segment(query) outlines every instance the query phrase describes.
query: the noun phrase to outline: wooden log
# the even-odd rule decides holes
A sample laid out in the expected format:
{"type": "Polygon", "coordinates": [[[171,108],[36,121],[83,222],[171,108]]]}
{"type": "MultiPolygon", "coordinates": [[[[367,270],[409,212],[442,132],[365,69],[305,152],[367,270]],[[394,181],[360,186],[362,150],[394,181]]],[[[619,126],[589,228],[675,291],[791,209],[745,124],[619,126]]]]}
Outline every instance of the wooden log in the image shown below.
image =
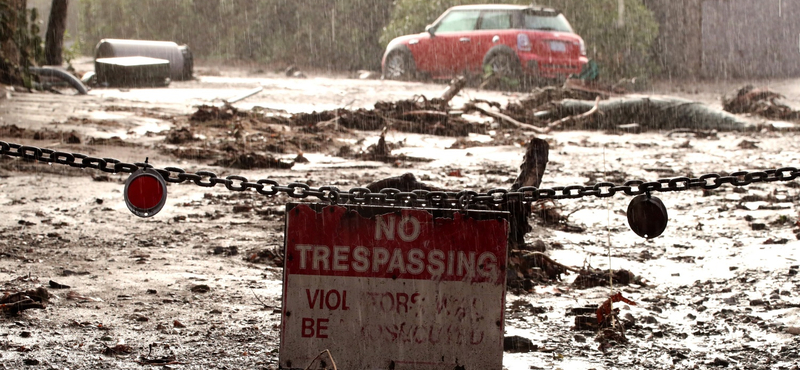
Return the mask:
{"type": "Polygon", "coordinates": [[[443,93],[441,97],[440,110],[445,111],[451,100],[466,86],[467,80],[464,76],[458,76],[452,80],[449,86],[443,93]]]}
{"type": "MultiPolygon", "coordinates": [[[[511,188],[513,192],[522,187],[526,187],[531,186],[536,187],[540,187],[549,157],[549,145],[546,141],[539,138],[533,138],[527,146],[520,169],[520,173],[511,188]]],[[[509,246],[513,249],[519,245],[524,245],[524,235],[533,229],[528,222],[528,218],[531,213],[531,207],[518,200],[508,201],[507,209],[510,213],[509,225],[510,229],[509,236],[509,246]]]]}

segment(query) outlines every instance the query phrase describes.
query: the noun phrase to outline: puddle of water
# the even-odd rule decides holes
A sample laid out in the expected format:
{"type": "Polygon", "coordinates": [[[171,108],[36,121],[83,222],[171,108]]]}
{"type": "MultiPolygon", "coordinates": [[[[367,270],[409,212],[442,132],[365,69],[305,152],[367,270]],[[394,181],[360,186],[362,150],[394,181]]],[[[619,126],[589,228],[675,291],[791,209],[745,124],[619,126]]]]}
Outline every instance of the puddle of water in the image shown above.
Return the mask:
{"type": "MultiPolygon", "coordinates": [[[[118,137],[124,140],[143,136],[148,132],[158,133],[169,130],[172,126],[170,122],[154,118],[144,117],[140,117],[130,114],[128,115],[114,115],[116,120],[123,120],[132,127],[116,127],[90,128],[88,127],[84,129],[87,135],[96,138],[105,138],[118,137]]],[[[101,112],[91,112],[89,116],[93,119],[111,119],[109,118],[96,118],[99,116],[110,116],[112,115],[96,114],[101,112]]]]}

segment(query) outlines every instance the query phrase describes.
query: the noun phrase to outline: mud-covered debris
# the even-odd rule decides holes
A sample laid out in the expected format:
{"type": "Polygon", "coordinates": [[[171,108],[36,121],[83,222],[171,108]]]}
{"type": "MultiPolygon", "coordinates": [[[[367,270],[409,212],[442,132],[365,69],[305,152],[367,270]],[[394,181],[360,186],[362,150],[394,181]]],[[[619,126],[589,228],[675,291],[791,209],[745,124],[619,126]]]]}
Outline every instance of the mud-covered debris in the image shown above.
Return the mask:
{"type": "Polygon", "coordinates": [[[173,354],[163,356],[152,358],[142,356],[138,362],[140,364],[144,365],[163,366],[168,365],[183,364],[177,361],[177,357],[173,354]]]}
{"type": "Polygon", "coordinates": [[[113,181],[111,177],[107,174],[103,173],[94,173],[96,174],[92,174],[92,177],[93,181],[100,182],[111,182],[113,181]]]}
{"type": "Polygon", "coordinates": [[[525,353],[538,350],[540,346],[533,344],[531,340],[523,337],[517,336],[505,336],[503,342],[504,352],[515,353],[525,353]]]}
{"type": "Polygon", "coordinates": [[[79,138],[75,132],[71,132],[64,138],[64,142],[70,144],[79,144],[81,143],[81,139],[79,138]]]}
{"type": "Polygon", "coordinates": [[[784,120],[800,120],[800,112],[793,109],[777,100],[786,98],[782,95],[765,88],[757,88],[751,85],[747,85],[739,89],[732,98],[723,97],[723,109],[728,112],[738,114],[746,113],[761,116],[769,119],[784,120]]]}
{"type": "Polygon", "coordinates": [[[104,344],[104,348],[101,353],[106,356],[111,356],[124,355],[132,353],[133,351],[132,347],[128,345],[124,344],[118,344],[112,347],[106,346],[104,344]]]}
{"type": "Polygon", "coordinates": [[[165,141],[170,144],[181,144],[189,142],[196,140],[194,133],[190,128],[186,127],[179,127],[170,129],[166,136],[165,141]]]}
{"type": "Polygon", "coordinates": [[[711,362],[707,364],[711,366],[722,367],[727,367],[730,365],[730,361],[724,358],[718,357],[717,357],[712,361],[711,362]]]}
{"type": "Polygon", "coordinates": [[[294,65],[290,65],[284,70],[284,74],[286,77],[299,78],[307,78],[307,76],[300,70],[294,65]]]}
{"type": "Polygon", "coordinates": [[[513,273],[518,279],[526,279],[541,282],[561,280],[561,275],[579,271],[577,268],[564,265],[555,261],[544,253],[519,250],[513,250],[509,252],[509,259],[508,268],[510,277],[513,273]]]}
{"type": "Polygon", "coordinates": [[[747,139],[740,141],[737,145],[738,148],[747,150],[754,149],[759,149],[758,145],[758,141],[746,140],[747,139]]]}
{"type": "Polygon", "coordinates": [[[239,251],[237,246],[231,246],[227,247],[217,246],[212,249],[210,253],[215,255],[219,255],[230,256],[238,255],[239,251]]]}
{"type": "Polygon", "coordinates": [[[250,213],[253,209],[253,207],[249,205],[243,204],[236,204],[238,205],[234,205],[232,209],[233,213],[250,213]]]}
{"type": "Polygon", "coordinates": [[[91,297],[83,295],[73,290],[72,290],[67,293],[66,298],[66,299],[70,300],[74,300],[82,302],[102,302],[103,300],[99,298],[95,297],[91,297]]]}
{"type": "Polygon", "coordinates": [[[536,252],[545,252],[547,249],[547,244],[543,241],[541,239],[537,239],[530,243],[526,243],[519,246],[521,250],[531,251],[536,252]]]}
{"type": "Polygon", "coordinates": [[[547,110],[546,104],[553,102],[557,102],[566,99],[571,99],[592,101],[599,97],[604,100],[609,98],[607,93],[600,92],[584,91],[576,89],[557,87],[546,87],[533,90],[530,94],[525,96],[514,102],[510,102],[502,112],[522,122],[533,123],[542,121],[535,113],[547,110]]]}
{"type": "Polygon", "coordinates": [[[297,163],[309,163],[310,161],[304,156],[303,152],[299,152],[297,156],[294,158],[294,162],[297,163]]]}
{"type": "Polygon", "coordinates": [[[403,155],[391,155],[392,151],[396,146],[395,144],[387,142],[385,138],[386,132],[386,128],[384,128],[376,144],[371,145],[364,151],[354,156],[347,156],[350,157],[354,157],[361,160],[378,161],[388,163],[398,163],[396,162],[410,159],[403,155]]]}
{"type": "Polygon", "coordinates": [[[509,309],[510,313],[519,313],[539,315],[548,312],[547,308],[539,306],[535,306],[527,300],[523,299],[517,299],[511,303],[509,309]]]}
{"type": "Polygon", "coordinates": [[[194,293],[208,293],[211,289],[208,285],[204,284],[198,284],[200,285],[195,285],[190,288],[190,291],[194,293]]]}
{"type": "Polygon", "coordinates": [[[225,158],[218,160],[211,165],[218,166],[241,169],[263,169],[268,168],[285,169],[289,169],[294,166],[294,162],[284,162],[270,155],[266,155],[253,152],[237,152],[228,154],[225,158]]]}
{"type": "Polygon", "coordinates": [[[21,138],[37,140],[59,140],[65,143],[72,144],[79,144],[81,141],[77,134],[74,130],[69,132],[48,130],[49,129],[34,130],[20,127],[11,123],[11,125],[4,125],[0,126],[0,137],[15,138],[21,138]]]}
{"type": "Polygon", "coordinates": [[[477,141],[467,139],[462,137],[463,138],[457,138],[455,142],[446,149],[466,149],[475,147],[479,147],[491,145],[493,144],[489,143],[485,143],[477,141]]]}
{"type": "Polygon", "coordinates": [[[86,139],[86,144],[90,145],[105,146],[130,147],[134,147],[138,145],[138,144],[128,142],[118,136],[113,136],[109,138],[100,138],[90,137],[86,139]]]}
{"type": "Polygon", "coordinates": [[[596,332],[600,327],[596,320],[595,316],[587,315],[579,315],[575,316],[574,323],[572,330],[577,331],[589,331],[596,332]]]}
{"type": "Polygon", "coordinates": [[[277,248],[268,248],[257,250],[251,250],[246,254],[244,259],[248,262],[252,263],[269,264],[279,267],[283,267],[284,257],[281,248],[275,247],[277,248]]]}
{"type": "Polygon", "coordinates": [[[28,366],[35,366],[40,364],[40,361],[37,359],[31,358],[27,358],[23,360],[23,363],[28,366]]]}
{"type": "Polygon", "coordinates": [[[39,287],[32,290],[15,292],[11,291],[4,292],[2,298],[0,298],[0,311],[4,312],[10,315],[15,315],[22,311],[29,309],[45,309],[44,303],[48,302],[50,298],[49,292],[44,287],[39,287]]]}
{"type": "Polygon", "coordinates": [[[50,288],[55,289],[67,289],[72,288],[68,285],[63,284],[53,281],[54,280],[50,280],[48,284],[50,288]]]}
{"type": "Polygon", "coordinates": [[[197,109],[190,117],[190,121],[205,122],[215,120],[229,120],[233,118],[238,114],[238,110],[232,106],[228,105],[221,106],[201,105],[197,109]]]}
{"type": "Polygon", "coordinates": [[[341,109],[319,112],[293,114],[290,120],[293,126],[302,128],[308,132],[316,132],[335,125],[349,129],[372,131],[380,130],[386,127],[396,131],[456,137],[465,136],[471,133],[484,134],[488,131],[487,125],[468,121],[457,114],[450,114],[447,110],[442,108],[443,100],[437,98],[429,100],[423,96],[418,96],[412,99],[389,102],[380,101],[375,104],[373,110],[361,108],[355,110],[341,109]]]}
{"type": "Polygon", "coordinates": [[[585,227],[570,221],[569,218],[570,214],[565,214],[561,212],[561,206],[553,201],[541,201],[534,204],[532,207],[533,214],[538,217],[538,218],[545,227],[549,227],[561,230],[567,232],[578,233],[582,233],[586,231],[585,227]]]}
{"type": "Polygon", "coordinates": [[[415,175],[411,173],[406,173],[400,176],[390,177],[370,183],[365,187],[372,192],[380,192],[381,189],[390,188],[397,189],[402,192],[411,192],[415,190],[438,191],[443,191],[443,189],[418,181],[415,175]]]}
{"type": "Polygon", "coordinates": [[[90,275],[91,273],[87,271],[77,271],[66,269],[65,269],[61,271],[60,275],[65,277],[70,276],[83,276],[90,275]]]}
{"type": "MultiPolygon", "coordinates": [[[[589,267],[578,270],[579,275],[572,284],[579,289],[586,289],[599,286],[607,286],[609,283],[609,271],[604,269],[597,269],[589,267]]],[[[641,286],[647,286],[646,282],[645,282],[628,270],[622,269],[614,270],[611,274],[613,281],[614,286],[637,284],[641,286]]]]}

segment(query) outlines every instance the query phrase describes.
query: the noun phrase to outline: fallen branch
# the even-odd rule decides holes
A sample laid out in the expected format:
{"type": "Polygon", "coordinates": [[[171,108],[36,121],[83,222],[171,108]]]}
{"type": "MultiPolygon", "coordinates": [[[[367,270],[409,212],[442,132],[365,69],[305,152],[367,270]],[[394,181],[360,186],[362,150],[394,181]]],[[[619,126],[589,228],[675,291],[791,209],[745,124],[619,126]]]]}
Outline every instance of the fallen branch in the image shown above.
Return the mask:
{"type": "Polygon", "coordinates": [[[459,76],[453,79],[448,87],[443,93],[441,97],[440,110],[445,111],[451,100],[466,86],[467,80],[464,76],[459,76]]]}
{"type": "MultiPolygon", "coordinates": [[[[599,111],[600,96],[596,97],[594,106],[588,111],[584,113],[574,116],[569,116],[556,121],[549,124],[544,131],[548,133],[551,131],[568,122],[576,122],[579,120],[585,119],[593,115],[599,111]]],[[[602,114],[602,112],[599,113],[602,114]]]]}
{"type": "Polygon", "coordinates": [[[709,107],[699,102],[673,97],[647,96],[633,96],[620,99],[602,101],[598,104],[588,101],[567,99],[552,104],[548,114],[541,118],[556,120],[589,112],[597,105],[599,110],[604,113],[589,122],[581,122],[575,128],[584,129],[615,129],[620,125],[635,123],[639,124],[643,130],[669,130],[679,128],[690,128],[698,130],[743,131],[760,129],[763,125],[721,110],[709,107]]]}
{"type": "Polygon", "coordinates": [[[482,114],[496,119],[516,127],[527,130],[532,131],[538,134],[546,134],[548,130],[539,127],[524,123],[518,121],[507,115],[497,112],[490,111],[477,106],[472,102],[465,104],[464,109],[465,112],[476,111],[482,114]]]}

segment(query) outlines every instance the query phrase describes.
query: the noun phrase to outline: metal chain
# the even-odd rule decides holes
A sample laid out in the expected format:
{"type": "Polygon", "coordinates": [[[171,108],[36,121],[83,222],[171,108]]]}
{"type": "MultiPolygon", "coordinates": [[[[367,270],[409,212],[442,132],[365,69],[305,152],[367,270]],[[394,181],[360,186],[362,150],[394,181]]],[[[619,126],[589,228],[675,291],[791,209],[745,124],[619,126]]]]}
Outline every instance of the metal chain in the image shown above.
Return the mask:
{"type": "MultiPolygon", "coordinates": [[[[204,171],[189,173],[178,167],[167,167],[163,169],[153,169],[161,174],[165,181],[171,183],[192,182],[201,187],[213,187],[222,183],[228,190],[241,192],[252,189],[262,195],[273,196],[281,193],[293,198],[302,199],[313,197],[332,204],[358,204],[442,208],[467,208],[473,206],[497,206],[513,201],[528,203],[545,200],[575,199],[592,196],[600,198],[612,197],[618,193],[634,196],[652,192],[671,192],[698,189],[712,190],[727,184],[742,186],[763,182],[790,181],[800,177],[800,168],[788,167],[759,171],[738,171],[725,176],[715,173],[709,173],[695,178],[683,177],[667,178],[654,181],[631,180],[619,185],[609,182],[603,182],[588,186],[578,185],[548,188],[522,187],[513,191],[505,189],[492,189],[483,194],[473,191],[447,192],[416,190],[412,192],[402,192],[398,189],[386,188],[376,193],[362,187],[353,188],[345,192],[331,186],[315,188],[300,182],[290,183],[284,186],[273,180],[261,179],[254,182],[240,176],[218,177],[214,172],[204,171]]],[[[98,158],[76,153],[70,153],[0,141],[0,154],[32,161],[65,165],[77,168],[90,168],[109,173],[132,173],[141,168],[153,168],[147,163],[127,163],[111,158],[98,158]]]]}

